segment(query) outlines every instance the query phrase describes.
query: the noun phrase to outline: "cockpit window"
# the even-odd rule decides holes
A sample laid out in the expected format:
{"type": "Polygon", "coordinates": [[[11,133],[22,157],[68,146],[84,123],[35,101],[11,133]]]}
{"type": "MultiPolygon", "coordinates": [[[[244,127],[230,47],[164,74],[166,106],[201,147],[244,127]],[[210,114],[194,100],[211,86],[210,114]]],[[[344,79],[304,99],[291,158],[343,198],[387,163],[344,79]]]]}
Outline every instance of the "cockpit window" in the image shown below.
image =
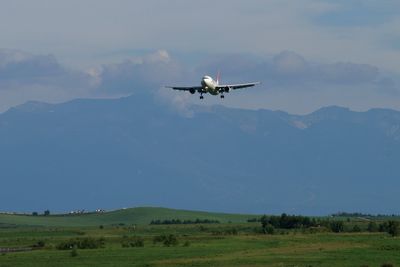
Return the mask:
{"type": "Polygon", "coordinates": [[[211,77],[209,76],[204,76],[203,79],[211,79],[211,77]]]}

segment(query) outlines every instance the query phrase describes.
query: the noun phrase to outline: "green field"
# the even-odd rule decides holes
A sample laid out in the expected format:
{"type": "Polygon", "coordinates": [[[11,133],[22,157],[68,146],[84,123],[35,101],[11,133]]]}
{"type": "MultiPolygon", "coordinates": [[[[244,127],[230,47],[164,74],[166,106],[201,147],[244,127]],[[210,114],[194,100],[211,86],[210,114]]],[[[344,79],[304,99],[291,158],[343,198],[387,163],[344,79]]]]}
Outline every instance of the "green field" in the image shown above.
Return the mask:
{"type": "MultiPolygon", "coordinates": [[[[278,230],[272,235],[262,233],[260,222],[247,223],[247,218],[254,218],[254,215],[236,215],[196,212],[155,208],[134,208],[107,213],[67,216],[40,216],[0,215],[0,248],[30,247],[41,242],[43,246],[36,250],[23,252],[5,253],[0,254],[0,267],[11,266],[152,266],[295,266],[324,266],[328,267],[343,266],[381,266],[385,263],[389,263],[393,266],[400,266],[400,239],[381,232],[373,233],[362,232],[352,233],[332,233],[323,228],[312,231],[306,229],[288,230],[278,230]],[[220,224],[154,225],[147,224],[154,219],[207,219],[221,220],[220,224]],[[59,250],[59,246],[71,240],[83,240],[87,238],[93,240],[101,240],[103,246],[93,249],[59,250]],[[171,244],[160,242],[154,243],[155,237],[172,235],[176,240],[171,244]],[[141,240],[143,246],[130,246],[136,240],[141,240]]],[[[361,219],[344,219],[348,228],[358,225],[364,230],[366,221],[361,219]]]]}
{"type": "Polygon", "coordinates": [[[86,226],[93,226],[119,224],[149,224],[152,220],[163,219],[170,219],[193,220],[199,218],[204,219],[217,220],[222,223],[233,222],[238,223],[247,221],[247,219],[257,217],[257,215],[246,215],[234,214],[216,213],[196,211],[181,210],[153,207],[140,207],[134,208],[124,209],[102,213],[92,213],[72,215],[67,215],[63,214],[59,215],[43,216],[20,215],[0,214],[0,224],[6,224],[38,226],[77,226],[81,227],[86,226]]]}

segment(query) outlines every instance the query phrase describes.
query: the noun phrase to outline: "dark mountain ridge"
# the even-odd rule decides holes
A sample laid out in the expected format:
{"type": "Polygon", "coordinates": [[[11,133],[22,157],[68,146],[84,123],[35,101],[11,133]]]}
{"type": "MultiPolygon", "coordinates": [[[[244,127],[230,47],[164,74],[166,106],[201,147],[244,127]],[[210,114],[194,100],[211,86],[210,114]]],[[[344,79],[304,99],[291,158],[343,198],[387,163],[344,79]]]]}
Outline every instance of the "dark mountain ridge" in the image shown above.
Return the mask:
{"type": "Polygon", "coordinates": [[[220,106],[191,106],[191,116],[183,116],[147,95],[135,95],[119,99],[82,99],[60,104],[50,104],[31,102],[11,109],[0,115],[0,162],[1,166],[0,210],[41,210],[47,208],[54,210],[109,208],[146,205],[228,212],[329,214],[339,211],[354,211],[370,213],[400,213],[398,208],[400,180],[400,112],[386,109],[372,109],[366,112],[356,112],[340,107],[326,107],[304,116],[289,114],[281,111],[232,109],[220,106]]]}

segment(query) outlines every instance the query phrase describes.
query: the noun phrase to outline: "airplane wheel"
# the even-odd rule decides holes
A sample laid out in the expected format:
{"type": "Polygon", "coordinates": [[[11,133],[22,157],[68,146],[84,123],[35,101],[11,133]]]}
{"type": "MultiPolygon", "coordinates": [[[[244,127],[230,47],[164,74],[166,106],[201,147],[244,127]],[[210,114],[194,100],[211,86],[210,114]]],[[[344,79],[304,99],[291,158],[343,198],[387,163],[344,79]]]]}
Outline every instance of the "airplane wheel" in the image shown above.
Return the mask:
{"type": "Polygon", "coordinates": [[[204,97],[202,96],[200,96],[200,99],[204,99],[204,97]]]}
{"type": "Polygon", "coordinates": [[[224,95],[219,96],[222,98],[220,99],[224,99],[224,95]]]}

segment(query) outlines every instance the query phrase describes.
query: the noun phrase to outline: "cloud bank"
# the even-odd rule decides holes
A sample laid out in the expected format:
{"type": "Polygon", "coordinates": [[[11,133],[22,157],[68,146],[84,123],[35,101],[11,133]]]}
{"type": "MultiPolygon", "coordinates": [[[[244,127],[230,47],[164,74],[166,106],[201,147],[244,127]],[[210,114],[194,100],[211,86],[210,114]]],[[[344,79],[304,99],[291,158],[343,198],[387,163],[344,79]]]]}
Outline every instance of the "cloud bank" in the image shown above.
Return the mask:
{"type": "Polygon", "coordinates": [[[12,106],[31,100],[58,102],[82,97],[95,98],[102,97],[108,98],[124,96],[139,92],[152,94],[189,115],[188,105],[195,103],[199,104],[197,97],[163,88],[166,85],[197,85],[204,74],[214,74],[218,70],[222,70],[222,82],[263,81],[263,86],[229,95],[228,100],[223,102],[218,99],[210,97],[201,104],[223,104],[234,107],[259,108],[277,108],[294,112],[304,112],[305,104],[296,106],[290,101],[301,93],[305,99],[308,95],[313,107],[317,108],[324,105],[350,103],[345,105],[356,109],[374,107],[373,97],[378,96],[379,100],[376,104],[385,107],[400,108],[400,106],[393,106],[393,99],[400,99],[396,75],[384,72],[376,66],[350,62],[314,62],[293,51],[283,51],[275,55],[265,57],[243,54],[229,54],[209,55],[196,64],[185,62],[185,56],[173,56],[165,50],[160,50],[140,56],[131,57],[119,63],[105,64],[85,70],[76,70],[68,68],[59,63],[53,55],[36,55],[16,50],[4,50],[0,51],[0,110],[3,111],[12,106]],[[271,99],[276,99],[278,106],[271,105],[271,99]],[[282,96],[288,97],[287,104],[283,102],[282,96]],[[332,97],[332,101],[327,103],[327,96],[332,97]],[[355,102],[342,102],[351,99],[355,102]],[[348,99],[350,93],[354,96],[348,99]]]}

